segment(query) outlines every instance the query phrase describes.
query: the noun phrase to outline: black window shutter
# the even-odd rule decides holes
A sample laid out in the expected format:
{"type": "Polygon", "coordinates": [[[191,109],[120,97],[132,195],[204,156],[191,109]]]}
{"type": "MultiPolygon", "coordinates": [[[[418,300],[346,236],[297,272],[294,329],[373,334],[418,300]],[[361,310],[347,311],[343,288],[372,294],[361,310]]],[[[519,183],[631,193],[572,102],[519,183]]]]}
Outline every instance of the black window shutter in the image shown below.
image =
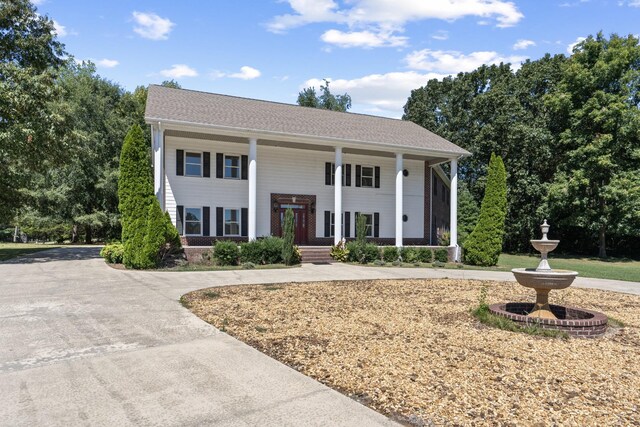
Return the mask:
{"type": "Polygon", "coordinates": [[[222,207],[217,207],[216,210],[216,236],[223,236],[224,234],[224,208],[222,207]]]}
{"type": "Polygon", "coordinates": [[[324,211],[324,237],[330,237],[330,226],[331,212],[329,211],[324,211]]]}
{"type": "Polygon", "coordinates": [[[217,153],[216,156],[216,178],[223,178],[224,174],[224,155],[221,153],[217,153]]]}
{"type": "Polygon", "coordinates": [[[351,186],[351,164],[346,164],[345,170],[346,172],[345,182],[345,186],[351,186]]]}
{"type": "Polygon", "coordinates": [[[379,236],[379,213],[377,212],[375,213],[374,214],[373,223],[374,228],[374,232],[373,234],[375,238],[378,238],[379,236]]]}
{"type": "Polygon", "coordinates": [[[241,159],[241,179],[243,180],[247,180],[248,178],[248,156],[242,154],[241,159]]]}
{"type": "Polygon", "coordinates": [[[248,236],[248,208],[242,208],[241,211],[241,236],[246,237],[248,236]]]}
{"type": "Polygon", "coordinates": [[[210,152],[204,152],[203,155],[203,177],[209,178],[210,176],[210,152]]]}
{"type": "Polygon", "coordinates": [[[206,206],[203,206],[203,217],[202,222],[203,220],[202,228],[203,232],[203,236],[210,236],[210,207],[206,206]]]}
{"type": "Polygon", "coordinates": [[[357,187],[361,187],[361,165],[356,165],[356,179],[355,186],[357,187]]]}
{"type": "Polygon", "coordinates": [[[183,228],[184,230],[183,224],[184,210],[184,206],[178,204],[177,209],[176,228],[177,228],[179,235],[183,235],[183,228]]]}
{"type": "Polygon", "coordinates": [[[325,185],[331,185],[332,167],[331,163],[330,162],[326,162],[325,165],[325,185]]]}
{"type": "Polygon", "coordinates": [[[375,176],[375,188],[380,188],[380,167],[376,166],[374,170],[375,176]]]}
{"type": "Polygon", "coordinates": [[[345,238],[350,237],[350,212],[344,212],[344,222],[345,238]]]}
{"type": "Polygon", "coordinates": [[[357,237],[358,235],[358,231],[357,227],[358,223],[358,218],[360,214],[359,212],[355,212],[354,215],[354,237],[357,237]]]}
{"type": "Polygon", "coordinates": [[[178,149],[177,151],[176,149],[176,175],[179,176],[184,176],[184,150],[182,150],[178,149]]]}

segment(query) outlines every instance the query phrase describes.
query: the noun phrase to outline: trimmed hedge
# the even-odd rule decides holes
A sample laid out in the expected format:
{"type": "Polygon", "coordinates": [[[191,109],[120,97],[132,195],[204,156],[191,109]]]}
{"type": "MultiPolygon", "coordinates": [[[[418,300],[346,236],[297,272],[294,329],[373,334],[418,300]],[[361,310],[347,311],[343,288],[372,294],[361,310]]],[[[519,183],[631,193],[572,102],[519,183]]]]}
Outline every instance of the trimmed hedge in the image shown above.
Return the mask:
{"type": "Polygon", "coordinates": [[[113,243],[105,246],[101,249],[100,254],[105,260],[108,263],[115,264],[119,264],[123,262],[124,246],[120,243],[113,243]]]}
{"type": "Polygon", "coordinates": [[[439,248],[434,251],[434,260],[437,262],[444,263],[448,262],[448,250],[444,248],[439,248]]]}
{"type": "Polygon", "coordinates": [[[236,242],[232,241],[216,241],[214,246],[213,253],[213,257],[217,262],[220,265],[224,266],[237,265],[240,257],[240,250],[236,242]]]}
{"type": "Polygon", "coordinates": [[[431,249],[423,247],[419,247],[418,250],[417,256],[419,261],[423,263],[430,263],[433,261],[434,257],[433,251],[431,249]]]}
{"type": "Polygon", "coordinates": [[[239,249],[240,253],[239,257],[240,263],[250,263],[258,265],[264,264],[264,253],[263,249],[262,244],[258,239],[254,241],[246,242],[241,244],[239,249]]]}
{"type": "Polygon", "coordinates": [[[507,204],[506,172],[501,158],[492,153],[488,171],[487,182],[484,197],[481,205],[479,218],[475,228],[463,245],[466,264],[485,266],[492,266],[497,264],[499,256],[502,250],[507,204]]]}
{"type": "Polygon", "coordinates": [[[399,255],[397,247],[393,246],[385,246],[382,251],[382,258],[385,262],[389,262],[391,263],[399,259],[399,255]]]}
{"type": "Polygon", "coordinates": [[[358,262],[364,264],[371,263],[378,259],[380,259],[381,255],[378,246],[372,243],[368,243],[362,244],[356,241],[352,241],[347,243],[346,248],[349,251],[348,256],[348,262],[358,262]]]}
{"type": "Polygon", "coordinates": [[[402,261],[408,263],[413,263],[417,261],[418,259],[418,254],[416,248],[412,247],[403,247],[400,252],[402,261]]]}

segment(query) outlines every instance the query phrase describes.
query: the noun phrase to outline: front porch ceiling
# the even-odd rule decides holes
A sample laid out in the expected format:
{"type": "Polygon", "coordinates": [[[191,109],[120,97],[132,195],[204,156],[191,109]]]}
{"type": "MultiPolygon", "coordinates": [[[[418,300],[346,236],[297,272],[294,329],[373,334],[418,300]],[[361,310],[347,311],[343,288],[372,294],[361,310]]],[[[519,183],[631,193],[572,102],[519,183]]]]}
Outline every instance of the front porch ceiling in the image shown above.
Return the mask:
{"type": "MultiPolygon", "coordinates": [[[[168,129],[163,133],[167,136],[203,140],[226,142],[245,144],[249,145],[249,140],[245,137],[232,136],[213,133],[207,133],[168,129]]],[[[283,141],[270,139],[258,139],[258,145],[263,146],[287,148],[334,153],[336,147],[328,145],[313,144],[304,142],[283,141]]],[[[348,154],[372,156],[376,157],[395,158],[396,153],[391,151],[352,148],[348,147],[343,147],[343,153],[348,154]]],[[[432,165],[450,161],[450,157],[444,156],[421,155],[413,154],[404,154],[404,159],[413,160],[426,161],[432,165]]]]}

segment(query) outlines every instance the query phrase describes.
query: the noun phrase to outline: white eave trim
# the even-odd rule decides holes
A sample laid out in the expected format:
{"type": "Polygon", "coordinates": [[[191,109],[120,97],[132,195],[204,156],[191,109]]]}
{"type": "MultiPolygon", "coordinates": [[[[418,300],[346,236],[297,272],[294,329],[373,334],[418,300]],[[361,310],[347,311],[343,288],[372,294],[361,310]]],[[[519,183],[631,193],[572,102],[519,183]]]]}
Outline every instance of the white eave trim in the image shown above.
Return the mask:
{"type": "Polygon", "coordinates": [[[228,136],[262,139],[273,139],[285,142],[298,142],[323,145],[335,147],[366,149],[378,149],[386,152],[410,154],[443,158],[459,158],[472,155],[467,152],[463,153],[423,149],[414,147],[357,140],[349,140],[337,138],[309,136],[310,135],[286,133],[271,131],[262,131],[218,125],[213,125],[177,120],[169,120],[157,118],[151,118],[147,117],[145,120],[147,124],[152,125],[157,124],[161,122],[166,131],[169,124],[174,130],[191,131],[196,131],[199,129],[210,131],[214,131],[218,134],[228,136]]]}

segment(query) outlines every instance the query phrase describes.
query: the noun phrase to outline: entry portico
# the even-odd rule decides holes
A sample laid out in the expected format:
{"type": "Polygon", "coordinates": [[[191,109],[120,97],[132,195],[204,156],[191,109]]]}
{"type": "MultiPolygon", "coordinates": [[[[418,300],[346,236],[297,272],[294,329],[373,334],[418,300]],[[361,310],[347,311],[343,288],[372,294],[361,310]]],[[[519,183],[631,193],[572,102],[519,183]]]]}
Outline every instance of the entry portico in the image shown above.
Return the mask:
{"type": "Polygon", "coordinates": [[[439,230],[450,229],[450,246],[457,246],[457,160],[468,152],[411,122],[366,115],[336,112],[256,100],[150,85],[145,118],[151,126],[155,192],[163,209],[167,210],[187,244],[207,244],[216,239],[253,240],[262,236],[280,234],[282,211],[290,206],[295,210],[299,244],[332,244],[355,237],[356,217],[364,214],[367,225],[366,234],[371,240],[384,244],[435,244],[439,230]],[[445,175],[440,165],[450,162],[450,176],[445,175]]]}

